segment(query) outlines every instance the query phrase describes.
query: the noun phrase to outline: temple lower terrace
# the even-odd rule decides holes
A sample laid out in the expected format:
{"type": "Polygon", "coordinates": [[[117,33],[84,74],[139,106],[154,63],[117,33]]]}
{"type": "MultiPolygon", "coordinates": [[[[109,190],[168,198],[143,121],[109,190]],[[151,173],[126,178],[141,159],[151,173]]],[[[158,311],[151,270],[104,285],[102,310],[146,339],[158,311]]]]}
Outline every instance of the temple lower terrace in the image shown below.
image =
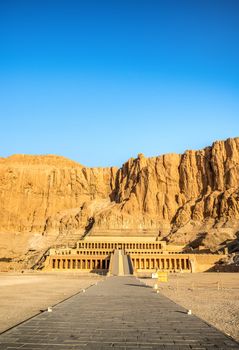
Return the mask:
{"type": "Polygon", "coordinates": [[[90,236],[76,243],[75,249],[67,247],[62,248],[51,248],[45,263],[45,269],[54,271],[59,270],[80,270],[88,272],[98,272],[107,273],[113,275],[124,275],[146,273],[151,273],[157,270],[171,272],[201,272],[209,270],[221,259],[226,256],[221,254],[187,253],[183,252],[183,246],[167,245],[165,241],[160,241],[153,237],[103,237],[98,236],[96,237],[90,236]]]}

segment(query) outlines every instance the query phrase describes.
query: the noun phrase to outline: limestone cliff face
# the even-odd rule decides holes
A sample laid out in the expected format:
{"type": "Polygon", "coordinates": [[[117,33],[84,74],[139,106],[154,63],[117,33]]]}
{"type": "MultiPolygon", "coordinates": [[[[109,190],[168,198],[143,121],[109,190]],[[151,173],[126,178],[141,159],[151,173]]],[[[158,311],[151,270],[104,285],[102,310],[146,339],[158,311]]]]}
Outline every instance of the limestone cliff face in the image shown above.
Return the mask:
{"type": "Polygon", "coordinates": [[[95,227],[100,228],[133,230],[138,232],[145,231],[160,232],[161,236],[166,236],[171,242],[187,244],[203,236],[203,240],[199,240],[200,244],[213,248],[218,247],[221,242],[236,238],[235,234],[239,228],[238,220],[239,216],[239,138],[216,142],[211,146],[199,151],[186,151],[183,155],[169,154],[151,158],[145,158],[142,154],[136,159],[131,159],[118,170],[113,194],[116,205],[112,208],[101,213],[95,219],[95,227]]]}
{"type": "MultiPolygon", "coordinates": [[[[169,224],[173,227],[180,227],[186,225],[190,220],[201,223],[208,219],[225,222],[239,218],[238,190],[239,186],[239,138],[214,143],[212,146],[200,151],[186,151],[183,155],[169,154],[147,159],[142,154],[136,159],[131,159],[117,172],[114,194],[114,199],[117,204],[120,225],[124,224],[124,218],[130,216],[132,220],[140,221],[140,227],[147,229],[154,228],[159,228],[162,223],[169,224]]],[[[111,209],[108,220],[113,215],[111,209]]],[[[126,219],[126,227],[128,219],[126,219]]]]}
{"type": "Polygon", "coordinates": [[[238,229],[239,209],[239,138],[216,142],[211,146],[199,151],[186,151],[183,155],[169,154],[146,159],[141,153],[136,159],[131,158],[120,168],[86,168],[79,164],[62,157],[50,156],[23,156],[19,155],[0,159],[0,233],[26,233],[42,235],[48,244],[70,240],[84,234],[102,232],[110,234],[113,230],[136,233],[149,232],[166,236],[170,241],[187,244],[198,239],[203,244],[207,246],[220,244],[224,240],[235,238],[235,234],[238,229]],[[47,237],[52,239],[47,241],[47,237]]]}
{"type": "Polygon", "coordinates": [[[108,198],[114,184],[114,179],[117,169],[115,168],[84,168],[79,164],[62,157],[50,156],[13,156],[8,158],[0,160],[0,194],[1,198],[0,207],[0,230],[3,232],[44,232],[49,223],[53,221],[53,217],[58,215],[59,218],[63,219],[62,224],[64,224],[64,216],[70,213],[83,211],[85,203],[98,199],[103,199],[108,198]]]}

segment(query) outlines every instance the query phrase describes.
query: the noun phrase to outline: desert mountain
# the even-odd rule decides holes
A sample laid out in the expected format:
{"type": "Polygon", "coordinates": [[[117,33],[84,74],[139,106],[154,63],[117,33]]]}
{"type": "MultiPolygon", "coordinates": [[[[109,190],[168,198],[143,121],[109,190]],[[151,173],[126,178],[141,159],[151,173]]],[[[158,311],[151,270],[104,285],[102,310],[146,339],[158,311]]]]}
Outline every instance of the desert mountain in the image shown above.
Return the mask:
{"type": "Polygon", "coordinates": [[[183,154],[168,154],[150,158],[146,158],[140,153],[136,159],[131,158],[120,168],[87,168],[63,157],[49,155],[43,156],[16,155],[6,158],[0,158],[0,255],[5,256],[14,256],[31,251],[41,251],[51,245],[72,242],[87,234],[109,234],[132,235],[152,234],[161,236],[173,243],[179,243],[195,247],[202,246],[213,249],[217,249],[231,243],[236,242],[239,223],[239,138],[217,141],[210,147],[197,151],[187,151],[183,154]]]}

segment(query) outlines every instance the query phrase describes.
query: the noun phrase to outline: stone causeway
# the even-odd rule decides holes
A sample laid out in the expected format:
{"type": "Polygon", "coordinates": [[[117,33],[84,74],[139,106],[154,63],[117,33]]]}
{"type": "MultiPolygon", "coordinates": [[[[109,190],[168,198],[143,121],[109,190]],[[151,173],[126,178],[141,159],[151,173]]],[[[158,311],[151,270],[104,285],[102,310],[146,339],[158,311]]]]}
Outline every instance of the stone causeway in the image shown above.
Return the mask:
{"type": "Polygon", "coordinates": [[[125,277],[109,277],[53,307],[52,312],[46,311],[16,326],[0,335],[0,350],[7,350],[25,349],[32,350],[48,350],[113,349],[174,349],[210,349],[239,349],[239,344],[216,329],[195,316],[187,314],[186,310],[169,299],[133,277],[123,276],[125,277]]]}

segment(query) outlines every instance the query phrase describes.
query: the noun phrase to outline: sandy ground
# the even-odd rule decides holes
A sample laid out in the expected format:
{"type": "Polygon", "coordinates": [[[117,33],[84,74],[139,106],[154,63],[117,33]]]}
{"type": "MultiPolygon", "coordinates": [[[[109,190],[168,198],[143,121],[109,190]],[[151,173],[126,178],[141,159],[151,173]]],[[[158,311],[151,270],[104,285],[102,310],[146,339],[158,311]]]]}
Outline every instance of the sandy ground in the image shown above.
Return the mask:
{"type": "Polygon", "coordinates": [[[239,273],[208,273],[182,274],[173,274],[169,275],[168,282],[158,282],[154,279],[142,279],[143,282],[151,286],[158,284],[159,290],[166,296],[175,302],[192,311],[192,313],[229,335],[238,341],[239,341],[239,273]]]}
{"type": "Polygon", "coordinates": [[[70,296],[104,279],[104,277],[94,275],[90,275],[55,273],[0,273],[0,332],[1,332],[17,324],[22,321],[39,313],[40,311],[56,304],[70,296]]]}

